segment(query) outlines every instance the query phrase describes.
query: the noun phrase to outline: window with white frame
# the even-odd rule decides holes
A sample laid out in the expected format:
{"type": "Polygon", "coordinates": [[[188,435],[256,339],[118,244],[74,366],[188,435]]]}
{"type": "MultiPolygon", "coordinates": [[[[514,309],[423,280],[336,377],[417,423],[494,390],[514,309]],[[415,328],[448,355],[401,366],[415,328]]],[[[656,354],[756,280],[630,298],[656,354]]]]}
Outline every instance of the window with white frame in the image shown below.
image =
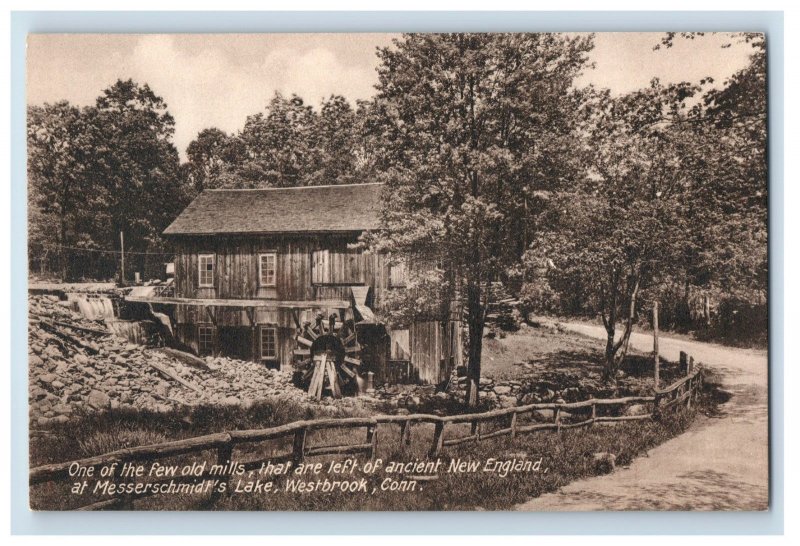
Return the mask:
{"type": "Polygon", "coordinates": [[[277,258],[276,253],[264,253],[259,255],[259,282],[260,286],[275,286],[276,282],[276,268],[277,258]]]}
{"type": "Polygon", "coordinates": [[[277,360],[277,331],[275,327],[271,326],[262,326],[260,329],[260,338],[261,360],[277,360]]]}
{"type": "Polygon", "coordinates": [[[198,326],[198,349],[201,354],[208,354],[213,353],[214,347],[214,328],[212,325],[202,324],[198,326]]]}
{"type": "Polygon", "coordinates": [[[214,254],[200,254],[198,257],[198,287],[214,287],[214,254]]]}

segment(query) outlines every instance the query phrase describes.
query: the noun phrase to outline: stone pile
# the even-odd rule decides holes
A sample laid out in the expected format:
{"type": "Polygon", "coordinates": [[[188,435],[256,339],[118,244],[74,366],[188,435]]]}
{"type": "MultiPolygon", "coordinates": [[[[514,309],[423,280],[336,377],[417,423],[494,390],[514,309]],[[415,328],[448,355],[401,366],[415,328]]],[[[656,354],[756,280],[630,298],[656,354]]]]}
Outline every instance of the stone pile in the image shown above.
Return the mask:
{"type": "Polygon", "coordinates": [[[183,361],[163,353],[160,349],[133,344],[110,333],[101,320],[87,320],[55,295],[31,295],[29,299],[29,385],[30,419],[32,427],[47,427],[86,413],[119,408],[156,411],[168,411],[178,406],[205,404],[234,405],[248,405],[255,401],[275,396],[289,397],[306,402],[307,394],[291,384],[291,373],[268,369],[256,363],[224,358],[208,358],[204,367],[189,366],[183,361]]]}
{"type": "Polygon", "coordinates": [[[504,337],[504,332],[513,332],[519,330],[520,326],[523,321],[523,317],[519,309],[520,302],[514,297],[502,283],[498,282],[494,282],[489,286],[488,303],[488,312],[486,316],[486,327],[488,331],[487,336],[491,338],[497,336],[504,337]]]}

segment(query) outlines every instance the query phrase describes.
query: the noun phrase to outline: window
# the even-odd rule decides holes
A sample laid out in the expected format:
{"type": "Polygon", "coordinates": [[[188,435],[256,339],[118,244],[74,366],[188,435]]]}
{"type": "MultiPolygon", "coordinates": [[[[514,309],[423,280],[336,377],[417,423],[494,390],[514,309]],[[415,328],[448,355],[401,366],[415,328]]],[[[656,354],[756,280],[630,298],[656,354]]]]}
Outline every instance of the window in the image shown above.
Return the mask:
{"type": "Polygon", "coordinates": [[[277,333],[275,327],[262,326],[260,329],[260,336],[261,358],[263,360],[277,360],[277,333]]]}
{"type": "Polygon", "coordinates": [[[214,254],[201,254],[198,258],[198,287],[214,287],[214,254]]]}
{"type": "Polygon", "coordinates": [[[275,286],[276,282],[276,254],[274,253],[259,254],[259,282],[260,286],[275,286]]]}
{"type": "Polygon", "coordinates": [[[201,354],[209,354],[213,353],[214,347],[214,327],[210,325],[198,325],[198,349],[201,354]]]}

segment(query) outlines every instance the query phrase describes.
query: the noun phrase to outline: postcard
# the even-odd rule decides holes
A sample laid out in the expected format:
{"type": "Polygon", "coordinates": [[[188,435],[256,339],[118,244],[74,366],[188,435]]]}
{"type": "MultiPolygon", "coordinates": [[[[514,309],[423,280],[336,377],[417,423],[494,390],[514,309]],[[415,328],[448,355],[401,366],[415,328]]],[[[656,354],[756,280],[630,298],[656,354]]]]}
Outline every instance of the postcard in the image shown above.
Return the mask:
{"type": "Polygon", "coordinates": [[[30,34],[27,49],[29,488],[31,510],[244,511],[757,511],[769,509],[767,167],[766,35],[745,32],[597,33],[307,34],[30,34]]]}

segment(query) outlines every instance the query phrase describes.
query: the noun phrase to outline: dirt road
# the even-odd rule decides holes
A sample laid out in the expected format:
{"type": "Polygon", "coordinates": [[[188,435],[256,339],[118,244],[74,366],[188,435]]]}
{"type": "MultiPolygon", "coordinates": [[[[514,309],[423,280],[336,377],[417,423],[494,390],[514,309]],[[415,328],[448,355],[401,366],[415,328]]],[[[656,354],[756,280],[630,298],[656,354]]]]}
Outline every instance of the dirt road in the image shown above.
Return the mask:
{"type": "MultiPolygon", "coordinates": [[[[687,432],[652,449],[647,456],[636,458],[628,468],[619,468],[610,474],[571,483],[553,493],[544,495],[517,506],[516,510],[533,511],[654,510],[763,510],[768,508],[768,408],[767,351],[754,351],[661,336],[659,342],[660,355],[669,360],[678,360],[680,350],[686,351],[705,366],[713,369],[722,376],[722,387],[732,395],[721,407],[722,413],[719,417],[699,417],[687,432]]],[[[600,326],[576,323],[561,323],[565,329],[600,339],[605,339],[605,330],[600,326]]],[[[652,351],[653,340],[651,335],[633,333],[631,340],[632,347],[643,352],[652,351]]]]}

